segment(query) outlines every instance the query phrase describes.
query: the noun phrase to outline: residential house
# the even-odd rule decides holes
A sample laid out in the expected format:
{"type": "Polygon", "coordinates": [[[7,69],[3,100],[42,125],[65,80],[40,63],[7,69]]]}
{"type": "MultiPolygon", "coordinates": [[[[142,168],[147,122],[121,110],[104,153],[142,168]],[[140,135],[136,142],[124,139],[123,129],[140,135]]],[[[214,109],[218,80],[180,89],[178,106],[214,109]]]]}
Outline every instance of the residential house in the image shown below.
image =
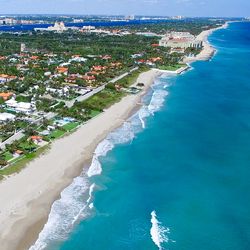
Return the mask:
{"type": "Polygon", "coordinates": [[[5,92],[7,93],[3,92],[1,93],[0,94],[0,98],[1,98],[5,101],[9,99],[13,96],[13,93],[11,92],[5,92]]]}
{"type": "Polygon", "coordinates": [[[14,99],[13,98],[11,99],[6,101],[5,104],[7,108],[8,109],[17,113],[20,113],[31,114],[36,111],[36,107],[34,102],[29,103],[27,102],[18,102],[14,99]]]}
{"type": "Polygon", "coordinates": [[[5,74],[0,74],[0,83],[5,83],[13,80],[17,78],[16,76],[13,76],[5,74]]]}
{"type": "Polygon", "coordinates": [[[60,74],[67,75],[68,73],[68,68],[66,67],[57,67],[56,70],[58,74],[60,74]]]}

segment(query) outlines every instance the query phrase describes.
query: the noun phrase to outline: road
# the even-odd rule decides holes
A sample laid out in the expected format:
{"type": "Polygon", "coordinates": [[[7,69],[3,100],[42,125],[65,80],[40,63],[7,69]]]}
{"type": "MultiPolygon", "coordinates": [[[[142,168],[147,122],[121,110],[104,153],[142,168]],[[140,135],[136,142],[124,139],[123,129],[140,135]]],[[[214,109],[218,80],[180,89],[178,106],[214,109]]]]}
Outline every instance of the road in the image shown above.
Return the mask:
{"type": "Polygon", "coordinates": [[[25,131],[21,130],[19,131],[9,138],[0,144],[0,148],[3,149],[5,148],[6,144],[10,144],[14,142],[15,140],[19,140],[25,136],[23,132],[25,131]]]}
{"type": "Polygon", "coordinates": [[[103,90],[105,87],[105,85],[103,85],[99,87],[95,89],[94,89],[90,92],[89,92],[86,94],[82,95],[78,97],[73,100],[69,101],[66,101],[65,103],[68,108],[72,107],[74,105],[75,101],[81,102],[86,100],[87,99],[103,90]]]}

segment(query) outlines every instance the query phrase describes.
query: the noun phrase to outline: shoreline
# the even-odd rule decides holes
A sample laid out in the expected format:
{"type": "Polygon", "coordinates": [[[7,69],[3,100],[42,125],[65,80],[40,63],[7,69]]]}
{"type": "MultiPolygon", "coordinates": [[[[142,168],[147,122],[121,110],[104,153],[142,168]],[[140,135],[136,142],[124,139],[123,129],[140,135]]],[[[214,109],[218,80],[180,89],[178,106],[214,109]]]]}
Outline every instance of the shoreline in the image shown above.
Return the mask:
{"type": "Polygon", "coordinates": [[[0,183],[0,233],[0,242],[2,250],[17,250],[28,249],[36,240],[48,218],[52,204],[60,197],[61,191],[69,185],[75,177],[79,176],[85,167],[89,166],[95,150],[98,144],[112,131],[121,125],[134,111],[139,106],[142,97],[154,81],[161,73],[150,70],[139,75],[136,82],[144,82],[145,86],[143,90],[136,95],[130,95],[126,96],[119,102],[113,105],[105,111],[95,118],[79,127],[75,132],[52,143],[51,148],[45,153],[28,164],[28,166],[19,173],[10,177],[0,183]],[[102,123],[102,127],[98,126],[102,123]]]}
{"type": "Polygon", "coordinates": [[[186,58],[187,67],[179,73],[153,69],[140,74],[136,82],[145,82],[145,87],[141,92],[135,95],[129,95],[125,97],[119,102],[114,104],[98,116],[92,119],[85,124],[81,125],[75,132],[52,143],[51,148],[45,153],[28,164],[28,166],[19,173],[8,178],[0,183],[0,242],[2,250],[20,250],[27,249],[35,243],[39,234],[47,221],[51,208],[52,204],[60,197],[61,191],[71,184],[73,179],[81,174],[81,173],[89,164],[92,159],[94,151],[99,143],[112,131],[118,127],[139,108],[141,99],[146,93],[156,78],[163,73],[179,74],[186,71],[189,67],[188,63],[200,60],[208,60],[214,55],[215,50],[209,43],[207,39],[210,34],[216,30],[227,27],[227,23],[222,26],[217,28],[201,32],[200,37],[204,43],[204,47],[201,53],[195,57],[190,58],[186,58]],[[102,127],[98,126],[102,123],[102,127]]]}
{"type": "Polygon", "coordinates": [[[203,31],[197,36],[197,39],[202,41],[203,43],[203,47],[200,53],[193,57],[186,57],[183,59],[183,63],[187,63],[188,64],[192,63],[196,61],[207,61],[211,59],[214,55],[216,53],[216,49],[209,43],[208,38],[214,31],[227,28],[230,22],[226,22],[225,24],[219,27],[203,31]]]}

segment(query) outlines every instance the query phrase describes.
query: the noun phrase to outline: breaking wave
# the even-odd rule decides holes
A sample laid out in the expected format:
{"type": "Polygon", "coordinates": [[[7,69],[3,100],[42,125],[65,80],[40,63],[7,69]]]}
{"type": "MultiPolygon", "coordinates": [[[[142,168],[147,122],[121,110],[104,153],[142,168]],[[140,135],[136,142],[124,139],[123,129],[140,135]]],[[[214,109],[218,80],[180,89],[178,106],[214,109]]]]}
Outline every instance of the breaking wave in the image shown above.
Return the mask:
{"type": "Polygon", "coordinates": [[[152,225],[150,231],[151,236],[152,240],[156,246],[157,246],[159,250],[163,250],[162,243],[167,243],[171,240],[168,237],[169,232],[170,234],[170,229],[163,226],[162,226],[161,222],[158,221],[157,216],[155,211],[152,211],[151,214],[151,223],[152,225]]]}
{"type": "Polygon", "coordinates": [[[106,139],[99,143],[99,144],[96,149],[94,153],[94,154],[91,165],[89,168],[88,173],[87,171],[87,176],[90,177],[97,175],[100,175],[102,171],[102,169],[101,165],[99,161],[99,157],[104,156],[111,150],[112,150],[114,146],[111,142],[111,141],[106,139]]]}
{"type": "MultiPolygon", "coordinates": [[[[89,216],[93,213],[94,203],[94,192],[98,187],[95,183],[93,177],[100,175],[102,172],[102,166],[99,158],[106,156],[108,152],[112,150],[116,144],[122,144],[132,142],[138,132],[142,131],[146,126],[146,118],[152,115],[162,107],[165,99],[168,94],[166,82],[162,82],[159,80],[153,85],[151,93],[145,96],[143,100],[144,105],[120,127],[112,132],[97,146],[90,166],[87,172],[83,171],[81,175],[73,180],[72,184],[62,191],[60,199],[54,202],[51,209],[48,220],[43,229],[40,233],[37,242],[28,250],[41,250],[54,243],[60,242],[66,239],[76,223],[77,222],[89,216]]],[[[151,234],[155,244],[160,244],[162,239],[166,240],[160,233],[161,228],[158,223],[155,215],[153,212],[151,234]]]]}
{"type": "Polygon", "coordinates": [[[81,219],[88,215],[88,213],[85,208],[88,205],[86,201],[84,203],[84,197],[88,195],[89,184],[88,180],[82,175],[73,180],[72,184],[62,191],[61,198],[53,203],[49,216],[48,220],[40,234],[38,239],[34,245],[29,250],[40,250],[46,248],[49,243],[53,241],[63,240],[68,234],[72,229],[73,225],[76,221],[81,219]]]}

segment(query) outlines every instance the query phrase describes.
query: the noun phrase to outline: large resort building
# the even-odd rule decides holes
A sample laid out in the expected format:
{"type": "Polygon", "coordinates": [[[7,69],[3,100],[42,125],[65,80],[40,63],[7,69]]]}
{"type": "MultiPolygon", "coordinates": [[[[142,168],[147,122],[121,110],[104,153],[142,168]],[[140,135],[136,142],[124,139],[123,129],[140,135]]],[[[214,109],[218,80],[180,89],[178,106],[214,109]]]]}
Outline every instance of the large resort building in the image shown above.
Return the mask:
{"type": "Polygon", "coordinates": [[[67,26],[66,28],[64,22],[55,22],[54,26],[51,26],[47,28],[36,28],[33,30],[38,31],[50,31],[59,32],[63,32],[68,30],[67,26]]]}
{"type": "Polygon", "coordinates": [[[202,46],[202,41],[196,39],[196,37],[188,32],[172,32],[167,34],[160,40],[159,45],[159,46],[175,48],[187,49],[188,48],[201,48],[202,46]]]}

